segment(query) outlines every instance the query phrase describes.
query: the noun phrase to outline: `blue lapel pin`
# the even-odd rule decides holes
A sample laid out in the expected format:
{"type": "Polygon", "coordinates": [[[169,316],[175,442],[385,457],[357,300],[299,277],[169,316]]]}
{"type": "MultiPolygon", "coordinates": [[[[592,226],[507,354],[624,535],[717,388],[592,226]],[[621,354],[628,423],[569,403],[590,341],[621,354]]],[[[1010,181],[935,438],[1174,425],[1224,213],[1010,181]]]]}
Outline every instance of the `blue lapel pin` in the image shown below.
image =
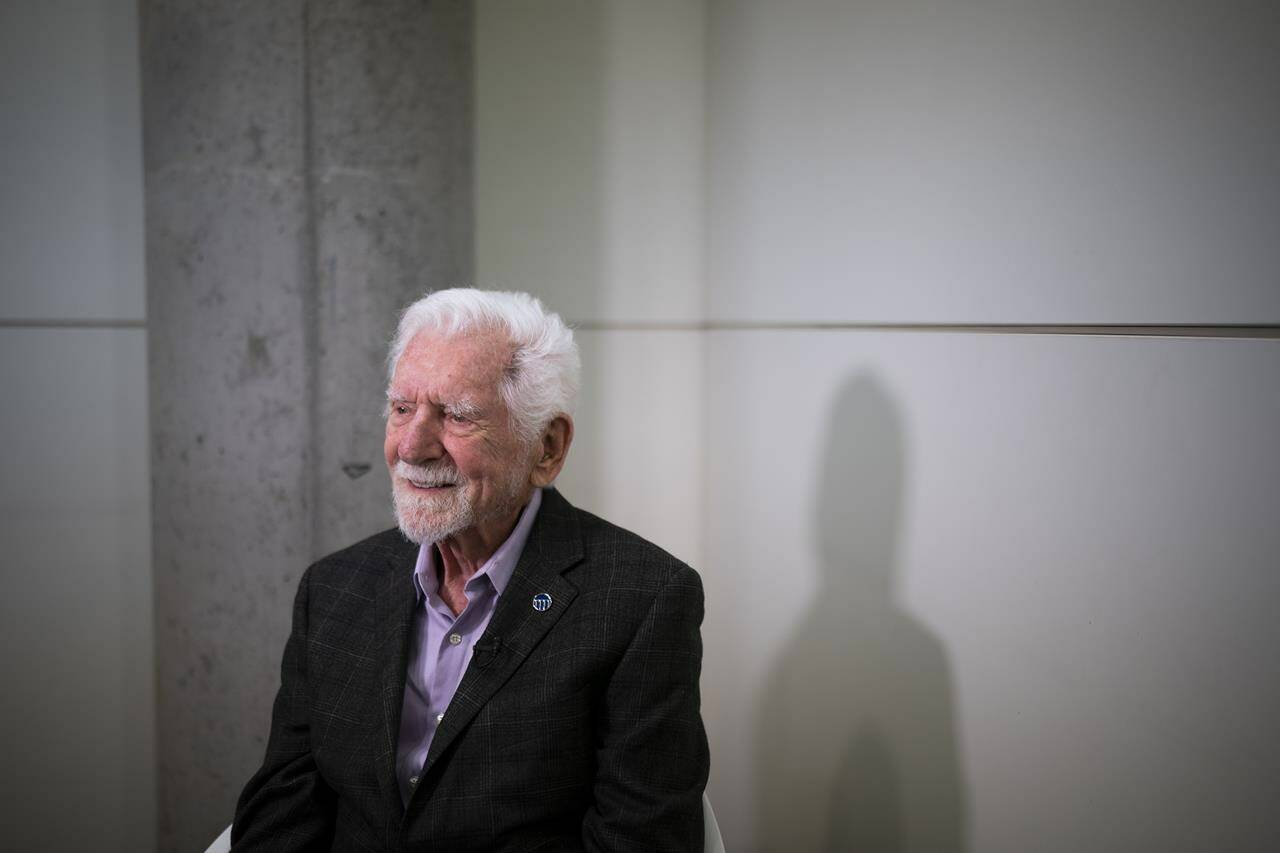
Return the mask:
{"type": "Polygon", "coordinates": [[[552,599],[550,595],[546,593],[537,593],[532,600],[532,605],[535,610],[539,612],[547,611],[552,605],[552,599]]]}

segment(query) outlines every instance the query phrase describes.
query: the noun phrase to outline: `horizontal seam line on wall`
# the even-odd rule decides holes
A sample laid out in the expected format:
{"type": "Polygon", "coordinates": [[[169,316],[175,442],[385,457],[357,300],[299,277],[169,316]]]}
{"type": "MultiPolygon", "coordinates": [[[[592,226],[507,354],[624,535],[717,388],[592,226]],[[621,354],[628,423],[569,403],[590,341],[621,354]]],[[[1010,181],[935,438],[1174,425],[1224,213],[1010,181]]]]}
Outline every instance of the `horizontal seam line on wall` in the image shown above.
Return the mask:
{"type": "Polygon", "coordinates": [[[0,328],[146,328],[146,319],[48,319],[44,318],[18,319],[0,318],[0,328]]]}
{"type": "Polygon", "coordinates": [[[610,322],[581,321],[569,323],[574,329],[585,331],[870,331],[987,334],[1155,337],[1189,337],[1251,339],[1280,339],[1280,325],[1116,324],[958,324],[936,323],[845,323],[685,322],[610,322]]]}

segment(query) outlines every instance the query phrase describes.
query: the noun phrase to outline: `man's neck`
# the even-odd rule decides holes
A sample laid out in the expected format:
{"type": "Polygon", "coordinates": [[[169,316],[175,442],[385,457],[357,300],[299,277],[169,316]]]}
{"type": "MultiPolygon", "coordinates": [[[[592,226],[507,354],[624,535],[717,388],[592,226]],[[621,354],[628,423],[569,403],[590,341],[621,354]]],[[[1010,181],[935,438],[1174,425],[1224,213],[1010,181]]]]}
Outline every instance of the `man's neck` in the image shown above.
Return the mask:
{"type": "Polygon", "coordinates": [[[528,497],[511,513],[452,535],[436,543],[438,590],[441,597],[457,616],[466,605],[465,585],[485,564],[512,533],[528,500],[528,497]]]}

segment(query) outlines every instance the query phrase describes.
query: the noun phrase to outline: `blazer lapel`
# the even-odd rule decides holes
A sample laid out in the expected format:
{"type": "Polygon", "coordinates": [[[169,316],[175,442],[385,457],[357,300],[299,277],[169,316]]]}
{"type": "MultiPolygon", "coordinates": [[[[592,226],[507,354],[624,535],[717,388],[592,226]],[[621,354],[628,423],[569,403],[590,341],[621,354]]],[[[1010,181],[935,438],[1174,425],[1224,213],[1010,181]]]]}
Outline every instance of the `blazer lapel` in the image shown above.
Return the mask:
{"type": "Polygon", "coordinates": [[[380,710],[380,725],[375,727],[375,773],[386,800],[393,805],[393,813],[402,813],[403,807],[395,767],[408,654],[408,644],[414,611],[417,601],[413,573],[419,546],[402,539],[389,552],[387,574],[377,590],[374,607],[376,638],[373,659],[381,662],[377,685],[377,704],[380,710]]]}
{"type": "Polygon", "coordinates": [[[423,769],[424,775],[501,686],[507,682],[545,635],[565,612],[577,593],[577,588],[561,574],[582,560],[582,539],[572,507],[554,489],[548,489],[521,557],[467,668],[432,742],[423,769]],[[540,611],[533,606],[533,597],[543,593],[550,595],[551,607],[540,611]]]}

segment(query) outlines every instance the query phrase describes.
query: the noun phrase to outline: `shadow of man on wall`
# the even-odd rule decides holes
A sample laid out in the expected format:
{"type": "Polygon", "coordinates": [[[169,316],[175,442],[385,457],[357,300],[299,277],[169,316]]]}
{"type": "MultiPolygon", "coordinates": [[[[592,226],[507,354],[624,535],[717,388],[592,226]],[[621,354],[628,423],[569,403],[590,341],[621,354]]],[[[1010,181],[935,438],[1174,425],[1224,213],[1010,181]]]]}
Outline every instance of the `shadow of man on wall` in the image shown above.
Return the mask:
{"type": "MultiPolygon", "coordinates": [[[[820,585],[811,607],[802,614],[775,614],[796,625],[759,696],[757,741],[758,839],[761,851],[960,851],[966,849],[966,799],[956,741],[950,668],[944,647],[937,638],[898,603],[895,578],[907,454],[902,419],[890,394],[875,377],[864,372],[851,376],[841,386],[831,411],[814,516],[822,570],[820,585]]],[[[778,583],[786,583],[794,567],[777,566],[778,583]]]]}

